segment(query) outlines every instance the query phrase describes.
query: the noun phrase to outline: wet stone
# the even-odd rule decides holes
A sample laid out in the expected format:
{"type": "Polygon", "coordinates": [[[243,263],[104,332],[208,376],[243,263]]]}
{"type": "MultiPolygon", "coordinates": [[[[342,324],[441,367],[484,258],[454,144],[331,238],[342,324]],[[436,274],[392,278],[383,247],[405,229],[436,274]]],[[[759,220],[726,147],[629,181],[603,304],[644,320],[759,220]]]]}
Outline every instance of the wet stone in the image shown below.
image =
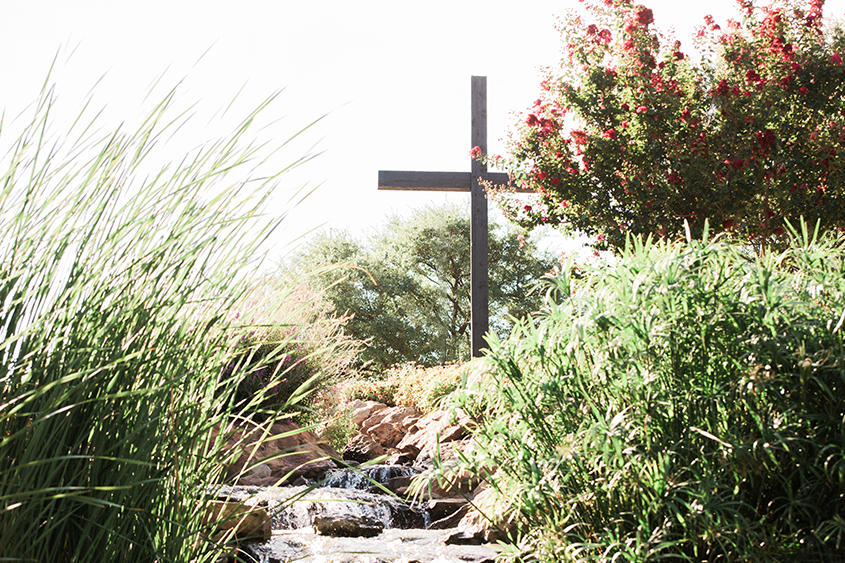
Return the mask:
{"type": "Polygon", "coordinates": [[[316,533],[322,535],[336,537],[371,537],[379,535],[384,529],[384,523],[377,519],[365,516],[351,517],[323,516],[318,516],[313,519],[312,525],[316,533]]]}

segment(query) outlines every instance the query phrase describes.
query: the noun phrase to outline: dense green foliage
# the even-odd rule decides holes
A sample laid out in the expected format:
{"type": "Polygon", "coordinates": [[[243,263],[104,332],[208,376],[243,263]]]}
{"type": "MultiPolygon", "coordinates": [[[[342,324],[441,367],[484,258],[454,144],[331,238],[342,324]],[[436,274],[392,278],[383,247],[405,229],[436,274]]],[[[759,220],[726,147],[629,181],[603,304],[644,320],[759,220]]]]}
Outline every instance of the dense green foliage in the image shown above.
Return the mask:
{"type": "Polygon", "coordinates": [[[615,263],[588,268],[580,281],[562,274],[554,283],[544,313],[534,322],[521,323],[508,340],[491,342],[491,348],[459,402],[481,425],[474,437],[480,444],[464,457],[465,465],[487,478],[500,494],[499,510],[516,514],[525,536],[515,541],[524,558],[538,557],[542,561],[841,561],[845,555],[845,251],[842,238],[811,242],[806,234],[783,252],[756,256],[724,243],[635,243],[615,263]]]}
{"type": "Polygon", "coordinates": [[[821,221],[823,230],[845,227],[845,65],[845,33],[840,26],[827,26],[822,17],[824,0],[774,0],[762,7],[748,0],[738,2],[742,14],[720,26],[708,15],[691,48],[655,29],[660,15],[630,0],[586,0],[587,18],[573,13],[561,22],[564,57],[559,68],[551,69],[543,81],[541,96],[518,127],[505,159],[491,158],[497,165],[515,173],[541,194],[531,205],[505,194],[498,198],[512,219],[525,226],[552,223],[593,236],[596,247],[623,248],[627,234],[682,236],[685,220],[698,237],[707,219],[712,231],[723,231],[744,244],[762,245],[784,239],[785,220],[821,221]]]}
{"type": "Polygon", "coordinates": [[[229,139],[204,145],[175,166],[163,166],[150,175],[147,158],[155,144],[185,121],[168,117],[172,93],[135,132],[118,131],[102,137],[94,133],[97,124],[80,119],[61,136],[51,129],[52,90],[42,93],[32,119],[4,155],[0,185],[0,475],[0,559],[47,562],[158,561],[216,561],[220,551],[208,538],[216,523],[204,522],[207,486],[220,478],[224,433],[211,431],[232,413],[247,416],[264,398],[260,392],[238,406],[233,403],[245,373],[221,376],[222,368],[244,349],[236,344],[256,327],[235,319],[232,309],[242,303],[258,248],[275,224],[256,221],[278,177],[264,172],[251,179],[262,160],[257,149],[240,145],[255,115],[250,115],[229,139]]]}
{"type": "Polygon", "coordinates": [[[463,375],[467,368],[464,363],[450,363],[452,364],[424,367],[414,364],[396,365],[378,374],[364,378],[348,380],[340,384],[336,390],[339,399],[344,403],[352,399],[372,400],[384,403],[390,406],[404,406],[413,408],[421,412],[426,413],[439,409],[442,401],[460,386],[463,375]]]}
{"type": "MultiPolygon", "coordinates": [[[[331,264],[345,267],[319,273],[316,285],[334,305],[338,313],[352,315],[346,328],[355,339],[370,341],[361,358],[383,369],[396,363],[413,362],[428,365],[469,358],[470,310],[470,233],[468,212],[456,206],[439,206],[416,210],[410,218],[394,217],[365,240],[357,240],[347,232],[325,231],[302,248],[287,268],[314,270],[331,264]]],[[[504,335],[511,326],[510,316],[520,318],[537,309],[541,301],[539,294],[530,291],[540,278],[557,264],[556,259],[538,251],[535,243],[520,241],[515,233],[491,228],[489,236],[489,257],[491,330],[504,335]]]]}

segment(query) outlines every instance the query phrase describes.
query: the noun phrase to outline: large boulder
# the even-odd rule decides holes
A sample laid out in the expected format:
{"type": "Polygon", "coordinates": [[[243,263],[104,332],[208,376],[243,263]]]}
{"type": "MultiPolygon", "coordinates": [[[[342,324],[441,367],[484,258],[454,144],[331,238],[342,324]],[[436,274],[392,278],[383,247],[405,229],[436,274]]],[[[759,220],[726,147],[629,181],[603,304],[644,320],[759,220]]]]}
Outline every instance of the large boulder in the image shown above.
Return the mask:
{"type": "Polygon", "coordinates": [[[271,425],[240,420],[231,422],[225,429],[226,443],[223,454],[227,462],[225,475],[227,482],[240,485],[268,486],[278,484],[289,484],[301,478],[313,480],[321,478],[324,473],[339,466],[336,461],[342,457],[326,443],[320,440],[314,432],[302,429],[293,422],[277,422],[271,425]]]}
{"type": "Polygon", "coordinates": [[[386,449],[392,448],[405,438],[407,432],[420,418],[420,413],[411,407],[390,407],[375,411],[361,425],[360,432],[369,436],[386,449]]]}
{"type": "Polygon", "coordinates": [[[513,536],[519,530],[513,514],[509,517],[502,513],[502,504],[494,489],[482,486],[473,498],[473,505],[458,523],[457,530],[453,535],[452,543],[493,543],[501,541],[508,541],[508,536],[513,536]]]}
{"type": "Polygon", "coordinates": [[[343,460],[363,463],[375,459],[385,454],[385,450],[381,445],[368,435],[359,433],[354,436],[346,446],[343,452],[343,460]]]}
{"type": "Polygon", "coordinates": [[[314,529],[317,534],[322,535],[336,537],[373,537],[379,535],[384,529],[384,524],[380,521],[374,518],[364,515],[354,515],[332,516],[327,515],[323,516],[315,516],[312,523],[314,529]]]}
{"type": "Polygon", "coordinates": [[[461,409],[454,414],[445,410],[439,410],[428,414],[416,420],[413,425],[409,426],[402,440],[397,443],[395,447],[398,452],[407,456],[413,456],[417,465],[427,465],[439,450],[441,459],[448,459],[453,453],[453,448],[445,445],[460,441],[469,434],[467,433],[474,423],[461,409]]]}
{"type": "Polygon", "coordinates": [[[354,424],[360,428],[364,421],[377,411],[388,408],[386,404],[375,401],[361,401],[360,399],[356,399],[348,405],[349,412],[351,413],[351,419],[354,424]]]}

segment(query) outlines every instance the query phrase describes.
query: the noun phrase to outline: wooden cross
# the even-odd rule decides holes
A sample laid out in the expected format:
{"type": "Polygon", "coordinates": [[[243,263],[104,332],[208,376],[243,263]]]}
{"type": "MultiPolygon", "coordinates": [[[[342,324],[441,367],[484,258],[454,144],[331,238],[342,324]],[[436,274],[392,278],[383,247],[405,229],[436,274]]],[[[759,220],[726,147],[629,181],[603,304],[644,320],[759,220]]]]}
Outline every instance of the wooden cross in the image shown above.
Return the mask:
{"type": "MultiPolygon", "coordinates": [[[[509,179],[506,173],[488,173],[486,165],[472,158],[470,172],[379,171],[378,190],[436,191],[471,192],[471,344],[473,357],[478,357],[484,343],[483,338],[489,328],[488,292],[489,287],[488,266],[488,214],[487,203],[482,182],[491,181],[496,184],[507,184],[509,179]]],[[[478,147],[482,154],[487,154],[487,91],[486,76],[472,76],[471,81],[471,148],[478,147]]]]}

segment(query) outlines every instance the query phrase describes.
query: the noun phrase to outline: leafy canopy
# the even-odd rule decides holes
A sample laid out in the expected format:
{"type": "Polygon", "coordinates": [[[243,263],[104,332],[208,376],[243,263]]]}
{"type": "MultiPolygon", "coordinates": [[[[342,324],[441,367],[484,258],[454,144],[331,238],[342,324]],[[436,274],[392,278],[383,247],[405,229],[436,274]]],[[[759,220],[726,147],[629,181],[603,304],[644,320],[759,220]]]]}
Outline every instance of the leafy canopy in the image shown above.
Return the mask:
{"type": "Polygon", "coordinates": [[[748,0],[740,0],[741,21],[730,20],[722,27],[708,15],[694,40],[697,50],[691,53],[678,41],[655,30],[652,10],[627,0],[585,0],[589,21],[573,13],[560,24],[566,52],[559,68],[550,70],[542,83],[542,94],[510,140],[508,158],[483,157],[518,176],[520,185],[539,189],[539,201],[528,206],[502,189],[496,197],[510,219],[527,228],[546,223],[593,235],[596,248],[622,247],[628,234],[682,235],[685,220],[697,236],[705,223],[739,241],[756,245],[783,240],[785,221],[796,224],[802,215],[811,225],[820,220],[823,229],[845,227],[845,198],[842,193],[845,147],[845,36],[840,25],[824,27],[822,16],[823,1],[776,0],[760,8],[748,0]]]}
{"type": "MultiPolygon", "coordinates": [[[[353,315],[346,327],[353,338],[370,341],[362,358],[384,368],[396,363],[412,361],[430,365],[470,357],[470,222],[467,210],[453,205],[420,208],[407,219],[395,215],[363,241],[344,231],[324,231],[302,248],[285,267],[315,271],[314,282],[334,304],[338,313],[353,315]],[[343,265],[329,270],[326,265],[343,265]]],[[[552,255],[538,251],[535,242],[521,240],[512,229],[505,231],[492,227],[489,233],[490,329],[502,335],[511,328],[510,316],[520,318],[539,308],[542,299],[530,289],[558,263],[552,255]]]]}

